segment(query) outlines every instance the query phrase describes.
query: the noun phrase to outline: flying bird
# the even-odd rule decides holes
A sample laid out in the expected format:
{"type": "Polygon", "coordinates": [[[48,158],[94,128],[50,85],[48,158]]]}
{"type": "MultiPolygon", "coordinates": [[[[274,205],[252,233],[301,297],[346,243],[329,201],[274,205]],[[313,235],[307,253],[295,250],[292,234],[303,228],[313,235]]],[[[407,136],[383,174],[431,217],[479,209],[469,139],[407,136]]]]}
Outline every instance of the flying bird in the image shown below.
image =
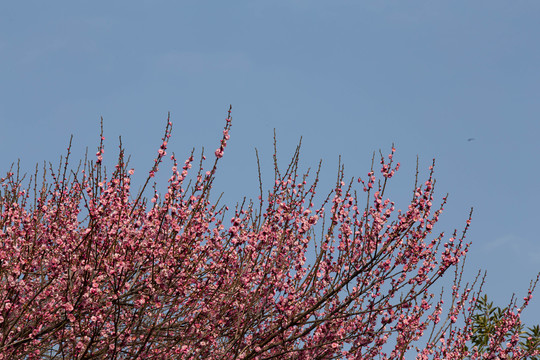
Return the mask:
{"type": "Polygon", "coordinates": [[[475,138],[468,138],[467,141],[470,142],[475,140],[475,138]]]}

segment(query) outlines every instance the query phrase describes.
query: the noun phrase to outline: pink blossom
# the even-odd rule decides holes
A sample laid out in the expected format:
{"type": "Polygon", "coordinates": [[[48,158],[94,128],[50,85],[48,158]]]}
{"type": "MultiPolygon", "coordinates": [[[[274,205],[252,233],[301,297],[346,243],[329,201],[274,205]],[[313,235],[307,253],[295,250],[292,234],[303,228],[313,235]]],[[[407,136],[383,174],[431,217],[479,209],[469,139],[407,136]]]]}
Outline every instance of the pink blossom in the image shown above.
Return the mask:
{"type": "Polygon", "coordinates": [[[442,197],[439,209],[435,208],[432,172],[419,181],[412,200],[396,208],[386,192],[400,163],[394,164],[394,147],[387,157],[381,155],[380,171],[370,170],[366,177],[350,184],[342,169],[329,196],[316,205],[318,176],[300,173],[296,156],[288,167],[277,166],[271,176],[260,180],[271,188],[261,190],[256,201],[242,201],[230,209],[217,201],[220,192],[214,189],[217,165],[230,138],[231,115],[230,108],[216,154],[217,160],[208,165],[189,156],[181,167],[172,155],[171,173],[164,187],[152,181],[165,157],[172,126],[169,117],[157,156],[140,189],[133,193],[130,186],[135,169],[128,170],[121,152],[112,173],[101,168],[103,147],[97,153],[97,165],[87,164],[86,171],[69,178],[56,177],[36,198],[36,206],[25,201],[28,197],[10,177],[3,179],[0,263],[4,277],[0,289],[0,359],[78,358],[167,359],[344,359],[409,358],[434,359],[524,358],[529,355],[519,346],[520,334],[508,333],[518,325],[521,311],[532,299],[533,285],[520,306],[512,304],[490,336],[490,353],[468,353],[463,349],[472,336],[471,315],[477,294],[472,286],[461,286],[462,265],[470,244],[464,241],[471,217],[465,222],[464,232],[454,232],[450,238],[431,234],[447,200],[442,197]],[[456,278],[447,299],[439,299],[433,289],[439,278],[449,273],[456,278]]]}

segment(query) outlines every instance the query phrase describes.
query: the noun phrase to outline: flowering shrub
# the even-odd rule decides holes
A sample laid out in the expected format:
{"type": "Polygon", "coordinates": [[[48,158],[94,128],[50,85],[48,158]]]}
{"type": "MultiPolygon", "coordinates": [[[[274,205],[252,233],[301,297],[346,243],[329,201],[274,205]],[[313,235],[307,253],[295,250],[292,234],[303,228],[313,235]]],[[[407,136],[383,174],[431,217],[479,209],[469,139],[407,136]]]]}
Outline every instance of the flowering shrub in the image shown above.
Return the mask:
{"type": "Polygon", "coordinates": [[[275,159],[275,183],[264,199],[262,187],[258,204],[243,202],[229,219],[224,208],[209,200],[216,169],[227,145],[231,123],[230,109],[213,164],[205,171],[203,155],[192,183],[185,184],[195,159],[192,154],[182,165],[172,156],[172,171],[165,194],[160,197],[155,189],[149,204],[143,192],[165,158],[173,124],[168,120],[155,162],[140,193],[131,196],[132,169],[127,168],[122,147],[114,172],[108,178],[103,170],[103,130],[96,162],[86,161],[84,168],[68,173],[69,148],[63,168],[51,172],[53,184],[34,185],[24,189],[20,177],[10,172],[1,181],[0,214],[0,359],[368,359],[401,359],[408,350],[416,351],[418,359],[521,358],[539,351],[518,347],[519,333],[506,343],[497,336],[515,328],[521,311],[532,298],[533,285],[519,310],[515,304],[502,314],[486,347],[466,347],[473,333],[473,315],[478,294],[472,285],[461,286],[462,265],[469,246],[464,240],[471,216],[460,236],[431,235],[446,200],[436,209],[433,204],[434,183],[432,166],[425,182],[416,182],[411,201],[403,212],[384,196],[387,185],[399,166],[391,154],[381,158],[380,176],[372,169],[365,177],[346,182],[341,170],[332,193],[318,207],[313,204],[319,172],[309,184],[308,174],[298,174],[299,148],[285,171],[280,170],[275,159]],[[446,308],[442,298],[433,298],[432,285],[451,269],[454,274],[451,302],[446,308]],[[354,189],[358,183],[366,199],[361,200],[354,189]]]}

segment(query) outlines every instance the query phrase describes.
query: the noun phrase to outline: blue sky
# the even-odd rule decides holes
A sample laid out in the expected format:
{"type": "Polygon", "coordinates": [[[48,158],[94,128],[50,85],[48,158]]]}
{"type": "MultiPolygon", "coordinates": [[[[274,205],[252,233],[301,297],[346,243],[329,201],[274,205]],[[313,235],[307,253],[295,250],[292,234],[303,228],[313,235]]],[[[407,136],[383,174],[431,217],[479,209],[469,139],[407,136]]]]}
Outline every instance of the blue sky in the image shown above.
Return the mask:
{"type": "MultiPolygon", "coordinates": [[[[230,204],[244,196],[257,197],[258,187],[254,147],[259,148],[266,187],[272,184],[272,135],[276,128],[279,157],[284,164],[303,135],[302,165],[307,168],[323,160],[322,191],[331,188],[340,154],[349,177],[366,175],[373,151],[388,152],[394,142],[402,168],[392,183],[391,193],[402,209],[410,197],[417,154],[423,175],[435,157],[438,195],[451,194],[437,230],[450,234],[454,228],[462,229],[471,206],[475,209],[468,239],[473,242],[468,261],[466,277],[471,280],[479,268],[489,271],[485,291],[497,305],[505,305],[514,291],[520,300],[540,268],[540,246],[537,205],[540,201],[539,180],[540,88],[539,1],[327,1],[309,0],[247,1],[54,1],[1,2],[0,11],[0,172],[4,172],[20,157],[23,171],[32,171],[36,163],[57,162],[73,133],[73,160],[81,159],[87,146],[93,155],[98,142],[100,116],[104,117],[107,156],[114,161],[120,134],[140,181],[151,165],[162,135],[168,110],[175,125],[169,149],[183,160],[194,146],[213,152],[220,137],[228,105],[233,104],[233,125],[230,142],[218,174],[215,192],[222,191],[230,204]]],[[[539,294],[523,316],[530,325],[540,320],[539,294]]]]}

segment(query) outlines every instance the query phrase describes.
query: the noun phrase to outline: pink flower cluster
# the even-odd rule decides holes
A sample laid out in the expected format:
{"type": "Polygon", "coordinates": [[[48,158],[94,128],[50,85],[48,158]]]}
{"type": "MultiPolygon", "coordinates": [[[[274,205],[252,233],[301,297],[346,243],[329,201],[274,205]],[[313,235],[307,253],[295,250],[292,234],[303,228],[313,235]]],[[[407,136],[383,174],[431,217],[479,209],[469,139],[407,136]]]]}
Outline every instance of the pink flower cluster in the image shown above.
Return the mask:
{"type": "MultiPolygon", "coordinates": [[[[204,171],[203,158],[190,185],[185,185],[194,159],[191,155],[180,169],[175,156],[166,194],[152,197],[149,211],[142,193],[164,158],[172,127],[169,118],[157,157],[142,190],[134,199],[131,194],[131,170],[127,170],[122,149],[114,172],[108,179],[101,171],[103,142],[98,151],[98,162],[69,177],[51,171],[55,182],[50,186],[34,187],[34,199],[12,172],[0,180],[3,192],[0,201],[0,358],[159,359],[398,359],[414,348],[419,359],[487,358],[464,347],[471,335],[470,316],[475,300],[470,286],[460,291],[461,272],[457,270],[469,247],[464,241],[468,223],[461,237],[455,234],[445,243],[443,233],[429,239],[446,201],[437,209],[433,209],[433,167],[426,181],[416,186],[405,212],[384,196],[386,185],[400,165],[392,166],[394,148],[387,164],[382,157],[380,180],[372,169],[362,187],[368,200],[362,207],[351,182],[346,183],[340,170],[334,191],[318,208],[313,204],[318,174],[310,186],[307,175],[298,175],[298,152],[283,174],[276,166],[276,181],[266,200],[261,198],[258,207],[252,203],[238,205],[230,221],[225,221],[227,209],[209,201],[217,164],[227,144],[231,122],[230,110],[212,169],[204,171]],[[449,269],[457,269],[449,316],[443,317],[443,299],[436,301],[430,289],[449,269]],[[431,326],[434,332],[423,349],[414,346],[431,326]],[[459,329],[456,322],[459,315],[465,315],[465,324],[459,329]]],[[[492,354],[516,358],[524,354],[514,341],[501,348],[498,338],[519,321],[519,313],[508,313],[498,332],[493,335],[492,354]]]]}

